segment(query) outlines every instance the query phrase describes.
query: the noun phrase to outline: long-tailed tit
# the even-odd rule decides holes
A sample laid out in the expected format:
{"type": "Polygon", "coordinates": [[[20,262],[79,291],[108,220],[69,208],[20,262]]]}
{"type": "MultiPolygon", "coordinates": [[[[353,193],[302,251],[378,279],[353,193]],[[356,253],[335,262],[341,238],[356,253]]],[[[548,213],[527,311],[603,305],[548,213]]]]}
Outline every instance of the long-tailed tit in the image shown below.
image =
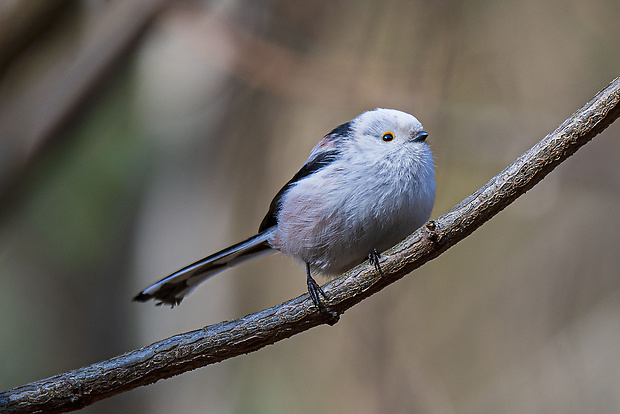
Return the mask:
{"type": "Polygon", "coordinates": [[[369,258],[380,272],[379,253],[400,241],[428,220],[434,203],[435,189],[433,158],[429,147],[425,141],[428,135],[415,117],[397,110],[379,108],[364,113],[332,130],[313,148],[307,161],[276,195],[255,236],[211,255],[174,273],[145,289],[133,299],[137,301],[157,300],[164,304],[176,305],[203,281],[226,269],[255,258],[279,251],[296,259],[306,265],[308,293],[320,311],[327,311],[319,296],[326,296],[312,276],[312,272],[330,275],[340,274],[369,258]]]}

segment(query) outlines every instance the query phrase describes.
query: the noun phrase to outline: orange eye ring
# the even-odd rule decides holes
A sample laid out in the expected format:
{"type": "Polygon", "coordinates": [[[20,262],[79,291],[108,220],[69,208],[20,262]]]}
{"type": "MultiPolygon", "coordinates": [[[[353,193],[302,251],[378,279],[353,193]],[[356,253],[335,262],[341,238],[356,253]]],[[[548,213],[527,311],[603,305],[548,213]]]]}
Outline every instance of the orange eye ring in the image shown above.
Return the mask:
{"type": "Polygon", "coordinates": [[[387,131],[389,132],[385,132],[382,136],[382,140],[385,142],[388,142],[393,140],[395,138],[393,133],[391,131],[387,131]]]}

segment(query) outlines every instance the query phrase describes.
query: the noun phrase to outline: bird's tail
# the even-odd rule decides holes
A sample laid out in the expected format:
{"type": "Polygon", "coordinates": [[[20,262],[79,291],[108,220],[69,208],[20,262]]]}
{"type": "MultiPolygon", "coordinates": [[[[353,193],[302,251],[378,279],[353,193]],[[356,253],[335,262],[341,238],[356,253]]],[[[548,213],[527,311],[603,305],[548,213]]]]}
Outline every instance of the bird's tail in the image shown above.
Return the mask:
{"type": "Polygon", "coordinates": [[[268,243],[268,238],[274,228],[270,228],[248,239],[220,251],[181,269],[167,277],[148,287],[132,299],[136,301],[145,302],[151,299],[160,301],[157,305],[166,304],[174,306],[179,304],[185,296],[189,294],[202,282],[214,275],[239,264],[261,256],[276,252],[268,243]]]}

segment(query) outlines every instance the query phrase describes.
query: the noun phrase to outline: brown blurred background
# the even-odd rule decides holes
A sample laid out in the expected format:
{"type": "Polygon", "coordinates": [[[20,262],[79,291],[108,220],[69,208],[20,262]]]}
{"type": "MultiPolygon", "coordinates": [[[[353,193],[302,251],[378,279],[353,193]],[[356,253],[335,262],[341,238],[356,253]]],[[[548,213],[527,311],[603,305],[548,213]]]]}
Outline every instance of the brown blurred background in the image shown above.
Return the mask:
{"type": "MultiPolygon", "coordinates": [[[[174,310],[131,302],[131,297],[148,284],[209,253],[254,234],[274,194],[301,165],[316,142],[332,128],[371,108],[392,107],[415,114],[425,126],[436,158],[438,193],[433,218],[447,211],[543,137],[620,74],[620,2],[607,0],[531,1],[312,1],[20,0],[0,5],[0,386],[3,390],[108,358],[178,333],[263,309],[305,292],[303,268],[278,254],[235,269],[207,282],[174,310]]],[[[90,413],[414,413],[607,413],[620,411],[620,167],[620,125],[616,123],[557,169],[539,185],[460,244],[406,278],[348,311],[335,327],[320,327],[252,354],[211,366],[101,401],[82,411],[90,413]]]]}

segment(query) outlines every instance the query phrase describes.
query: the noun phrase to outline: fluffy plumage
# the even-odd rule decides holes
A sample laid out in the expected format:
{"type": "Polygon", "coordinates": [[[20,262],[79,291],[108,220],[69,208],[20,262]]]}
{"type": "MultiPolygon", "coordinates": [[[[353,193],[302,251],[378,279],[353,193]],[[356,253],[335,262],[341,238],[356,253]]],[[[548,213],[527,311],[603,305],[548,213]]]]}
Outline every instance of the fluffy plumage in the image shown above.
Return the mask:
{"type": "Polygon", "coordinates": [[[423,224],[429,217],[434,203],[435,188],[433,159],[421,123],[413,116],[397,110],[381,108],[363,113],[351,121],[341,125],[325,136],[314,148],[305,164],[275,196],[256,236],[214,254],[180,270],[152,285],[136,296],[133,300],[142,301],[153,299],[172,305],[177,304],[201,282],[225,269],[263,255],[278,251],[291,256],[308,266],[308,288],[316,305],[321,308],[310,270],[327,275],[339,274],[360,263],[374,251],[382,251],[396,244],[423,224]]]}

